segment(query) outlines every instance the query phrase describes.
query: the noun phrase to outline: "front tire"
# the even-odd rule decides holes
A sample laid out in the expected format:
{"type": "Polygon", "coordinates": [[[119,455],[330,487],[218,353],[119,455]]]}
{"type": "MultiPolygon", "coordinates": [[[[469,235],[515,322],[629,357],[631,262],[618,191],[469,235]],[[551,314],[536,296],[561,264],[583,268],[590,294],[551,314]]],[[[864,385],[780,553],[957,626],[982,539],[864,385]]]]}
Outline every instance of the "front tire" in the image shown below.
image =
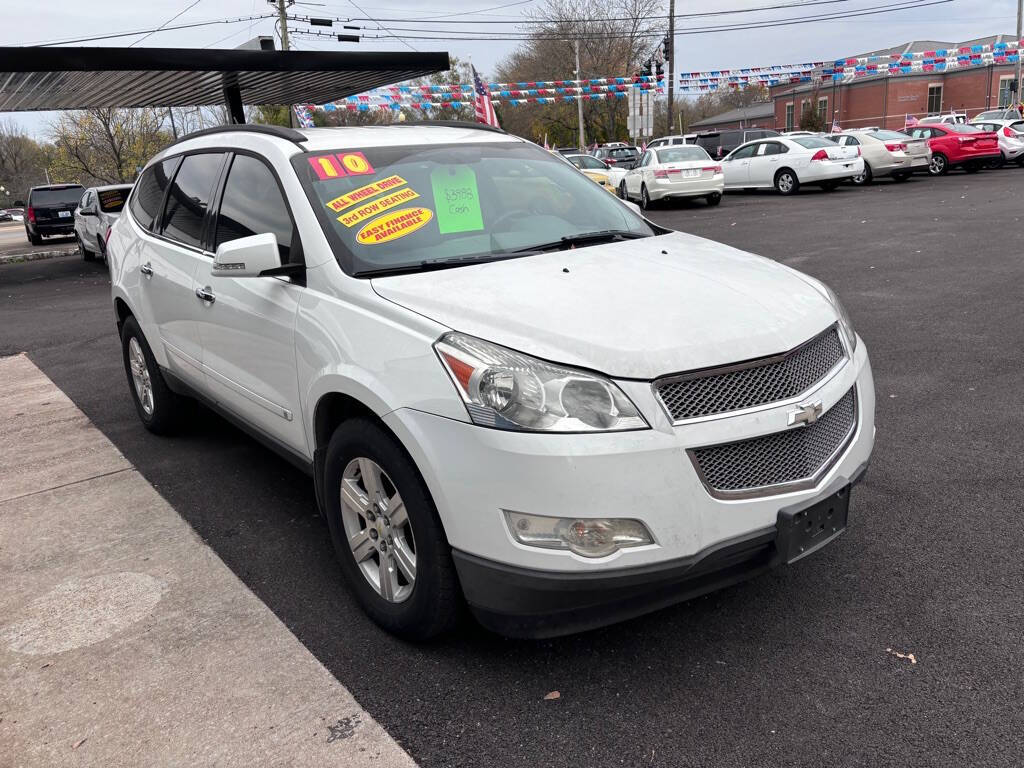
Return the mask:
{"type": "Polygon", "coordinates": [[[827,192],[832,192],[838,189],[840,182],[834,180],[821,183],[821,189],[827,192]]]}
{"type": "Polygon", "coordinates": [[[141,421],[148,430],[156,434],[167,434],[173,431],[181,415],[181,398],[171,391],[164,380],[150,348],[133,316],[129,316],[123,323],[121,333],[123,360],[131,394],[141,421]]]}
{"type": "Polygon", "coordinates": [[[325,505],[333,544],[346,580],[365,612],[380,626],[392,633],[416,640],[427,640],[453,628],[458,620],[462,598],[449,546],[433,501],[415,465],[395,439],[375,422],[358,418],[343,422],[335,431],[328,445],[324,471],[325,505]]]}
{"type": "Polygon", "coordinates": [[[618,187],[618,195],[620,199],[627,200],[629,199],[624,179],[622,180],[618,187]]]}
{"type": "Polygon", "coordinates": [[[966,173],[971,174],[978,173],[981,169],[981,165],[979,162],[973,161],[968,163],[964,164],[963,168],[966,173]]]}
{"type": "Polygon", "coordinates": [[[78,248],[83,260],[89,262],[95,260],[95,254],[87,249],[84,243],[76,233],[75,237],[77,242],[78,248]]]}
{"type": "Polygon", "coordinates": [[[942,153],[935,153],[932,157],[929,166],[929,174],[933,176],[939,176],[948,174],[949,167],[947,158],[942,153]]]}
{"type": "Polygon", "coordinates": [[[892,179],[897,182],[905,182],[911,177],[912,173],[910,172],[901,172],[892,174],[892,179]]]}
{"type": "Polygon", "coordinates": [[[988,169],[994,170],[1001,169],[1005,165],[1007,161],[1004,155],[1000,154],[1000,158],[995,158],[987,162],[985,166],[988,169]]]}
{"type": "Polygon", "coordinates": [[[782,169],[776,175],[774,183],[775,188],[779,194],[788,196],[796,193],[799,189],[799,181],[795,173],[789,169],[782,169]]]}
{"type": "Polygon", "coordinates": [[[718,206],[721,202],[722,198],[722,193],[715,192],[707,196],[706,200],[708,205],[712,207],[718,206]]]}

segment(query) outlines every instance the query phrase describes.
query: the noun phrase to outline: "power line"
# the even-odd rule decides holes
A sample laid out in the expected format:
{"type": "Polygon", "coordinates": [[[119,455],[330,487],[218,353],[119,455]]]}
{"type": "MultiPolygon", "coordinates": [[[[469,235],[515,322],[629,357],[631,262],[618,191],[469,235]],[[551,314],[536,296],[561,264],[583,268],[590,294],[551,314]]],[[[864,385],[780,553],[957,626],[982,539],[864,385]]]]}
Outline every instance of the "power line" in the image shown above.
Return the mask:
{"type": "MultiPolygon", "coordinates": [[[[388,34],[392,37],[401,42],[412,50],[418,52],[417,49],[405,40],[400,38],[388,31],[388,34]]],[[[348,1],[360,12],[366,14],[364,10],[352,0],[348,1]]],[[[377,29],[383,29],[379,23],[372,19],[368,19],[377,24],[377,29]]]]}
{"type": "Polygon", "coordinates": [[[169,24],[197,5],[202,0],[195,0],[184,9],[169,19],[154,31],[148,33],[143,37],[132,42],[128,47],[132,47],[138,43],[142,42],[156,32],[162,30],[169,24]]]}
{"type": "MultiPolygon", "coordinates": [[[[854,0],[800,0],[796,2],[788,2],[750,8],[675,14],[673,18],[678,19],[711,17],[728,15],[754,13],[764,11],[852,2],[854,0]]],[[[449,20],[441,23],[450,24],[488,24],[543,25],[635,21],[634,17],[586,17],[584,18],[558,19],[542,19],[482,20],[449,20]]],[[[404,23],[431,22],[430,17],[406,18],[367,19],[379,24],[385,24],[393,22],[404,23]]],[[[333,21],[362,21],[367,20],[360,17],[333,17],[333,21]]],[[[664,14],[644,16],[645,20],[667,20],[670,16],[664,14]]]]}
{"type": "MultiPolygon", "coordinates": [[[[572,34],[564,31],[544,31],[533,33],[511,32],[507,33],[470,30],[463,32],[448,32],[437,30],[438,34],[428,35],[395,34],[381,27],[380,31],[386,31],[390,37],[401,40],[447,41],[511,41],[564,40],[568,38],[584,40],[598,40],[656,38],[663,36],[665,30],[650,28],[629,33],[619,32],[572,34]]],[[[868,7],[856,10],[782,19],[677,29],[675,35],[688,35],[735,31],[830,21],[909,10],[949,3],[954,0],[904,0],[903,4],[868,7]]],[[[384,39],[385,36],[360,34],[363,39],[384,39]]],[[[411,30],[428,33],[436,30],[411,30]]]]}
{"type": "Polygon", "coordinates": [[[76,43],[118,38],[162,31],[168,31],[208,26],[218,24],[226,24],[273,18],[271,14],[216,20],[171,26],[149,30],[148,29],[82,38],[53,41],[29,44],[23,47],[48,47],[76,43]]]}

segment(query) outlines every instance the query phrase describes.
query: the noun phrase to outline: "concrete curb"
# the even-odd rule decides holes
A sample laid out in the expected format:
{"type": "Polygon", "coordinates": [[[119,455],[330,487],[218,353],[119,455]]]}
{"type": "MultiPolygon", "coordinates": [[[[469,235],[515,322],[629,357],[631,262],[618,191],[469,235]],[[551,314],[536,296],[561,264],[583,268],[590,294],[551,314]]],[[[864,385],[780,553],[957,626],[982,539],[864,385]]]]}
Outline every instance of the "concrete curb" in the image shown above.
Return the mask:
{"type": "Polygon", "coordinates": [[[73,244],[59,249],[44,251],[32,251],[24,253],[14,254],[0,254],[0,266],[17,263],[55,258],[74,254],[78,251],[77,246],[73,244]]]}

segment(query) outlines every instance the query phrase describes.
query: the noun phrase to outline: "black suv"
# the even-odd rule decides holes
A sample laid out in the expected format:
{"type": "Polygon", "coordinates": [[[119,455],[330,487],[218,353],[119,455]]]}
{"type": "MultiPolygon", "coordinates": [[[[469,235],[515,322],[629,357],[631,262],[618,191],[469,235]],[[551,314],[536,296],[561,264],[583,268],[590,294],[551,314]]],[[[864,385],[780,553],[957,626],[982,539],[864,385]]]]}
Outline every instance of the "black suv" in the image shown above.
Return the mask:
{"type": "Polygon", "coordinates": [[[723,157],[733,150],[749,141],[780,135],[778,131],[767,129],[741,129],[699,134],[695,139],[695,143],[705,149],[712,158],[719,159],[723,157]]]}
{"type": "Polygon", "coordinates": [[[42,244],[42,237],[55,235],[70,236],[74,234],[74,212],[85,191],[81,184],[57,184],[33,187],[29,192],[24,219],[27,238],[34,245],[42,244]]]}

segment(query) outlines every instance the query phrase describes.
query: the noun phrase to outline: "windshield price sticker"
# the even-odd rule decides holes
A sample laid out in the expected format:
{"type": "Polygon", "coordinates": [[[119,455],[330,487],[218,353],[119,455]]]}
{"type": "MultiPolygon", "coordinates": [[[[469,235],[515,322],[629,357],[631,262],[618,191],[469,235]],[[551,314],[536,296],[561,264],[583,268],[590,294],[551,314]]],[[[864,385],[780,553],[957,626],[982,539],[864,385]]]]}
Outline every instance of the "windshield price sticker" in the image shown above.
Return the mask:
{"type": "Polygon", "coordinates": [[[434,217],[431,210],[421,207],[415,207],[400,210],[380,216],[364,226],[357,234],[357,241],[364,245],[372,245],[384,243],[409,235],[427,224],[434,217]]]}
{"type": "Polygon", "coordinates": [[[373,216],[384,212],[401,204],[409,202],[420,196],[412,188],[406,188],[371,201],[337,217],[337,220],[347,227],[351,227],[360,222],[373,216]]]}
{"type": "Polygon", "coordinates": [[[438,220],[439,233],[444,234],[482,230],[484,228],[475,174],[468,165],[434,169],[430,177],[438,220]]]}
{"type": "Polygon", "coordinates": [[[399,176],[393,175],[370,184],[356,189],[327,202],[325,205],[334,212],[338,213],[353,205],[367,200],[381,193],[406,184],[406,180],[399,176]]]}
{"type": "Polygon", "coordinates": [[[350,152],[310,157],[309,163],[321,181],[355,175],[364,175],[374,173],[374,169],[362,152],[350,152]]]}

